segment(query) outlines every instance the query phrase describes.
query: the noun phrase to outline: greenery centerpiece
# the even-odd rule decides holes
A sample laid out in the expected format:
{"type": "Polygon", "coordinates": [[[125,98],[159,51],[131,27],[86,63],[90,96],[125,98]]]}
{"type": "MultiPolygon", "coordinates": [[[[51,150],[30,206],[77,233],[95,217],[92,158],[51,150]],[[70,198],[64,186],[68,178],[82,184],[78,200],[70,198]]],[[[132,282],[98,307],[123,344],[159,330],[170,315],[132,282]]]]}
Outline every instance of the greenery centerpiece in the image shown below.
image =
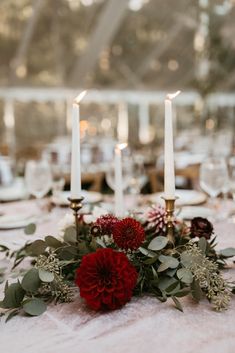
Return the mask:
{"type": "MultiPolygon", "coordinates": [[[[30,267],[24,272],[19,272],[19,277],[16,282],[11,283],[7,280],[5,285],[4,296],[0,304],[2,314],[8,320],[15,315],[23,313],[33,316],[41,315],[50,303],[65,303],[75,300],[78,294],[84,299],[89,307],[95,310],[111,310],[120,308],[134,296],[151,295],[164,302],[171,298],[178,310],[184,311],[179,298],[189,295],[198,302],[205,296],[215,309],[220,311],[227,308],[235,287],[233,282],[226,281],[220,271],[227,266],[226,260],[235,255],[235,248],[229,248],[219,251],[215,250],[216,240],[212,224],[206,219],[198,217],[193,219],[189,225],[178,219],[174,219],[174,245],[169,243],[166,234],[167,230],[166,215],[165,209],[160,206],[151,206],[144,215],[119,219],[110,214],[102,214],[99,209],[98,216],[96,211],[90,216],[80,215],[78,219],[78,238],[73,216],[68,214],[62,222],[62,229],[58,237],[48,235],[43,239],[38,239],[32,242],[27,242],[23,247],[15,252],[4,246],[0,248],[13,262],[13,268],[22,268],[23,263],[30,263],[30,267]]],[[[35,225],[30,225],[25,230],[27,234],[35,232],[35,225]]]]}

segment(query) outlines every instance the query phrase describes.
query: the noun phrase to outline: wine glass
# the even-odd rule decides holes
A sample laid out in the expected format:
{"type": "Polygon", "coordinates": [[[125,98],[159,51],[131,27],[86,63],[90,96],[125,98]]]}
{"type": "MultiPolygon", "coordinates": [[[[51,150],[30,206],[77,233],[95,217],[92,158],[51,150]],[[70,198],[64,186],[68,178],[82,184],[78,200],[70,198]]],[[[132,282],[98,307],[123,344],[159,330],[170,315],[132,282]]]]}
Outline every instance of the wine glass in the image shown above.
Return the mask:
{"type": "Polygon", "coordinates": [[[228,171],[225,159],[216,157],[212,157],[207,159],[201,164],[200,171],[200,185],[203,190],[208,194],[209,194],[212,206],[215,207],[215,201],[218,195],[223,191],[226,186],[228,182],[228,171]]]}
{"type": "Polygon", "coordinates": [[[144,164],[144,159],[142,155],[134,155],[132,159],[132,176],[130,182],[129,188],[131,193],[134,194],[139,194],[142,188],[146,181],[146,178],[144,164]]]}
{"type": "MultiPolygon", "coordinates": [[[[126,190],[128,188],[132,175],[132,164],[130,161],[130,160],[123,158],[122,165],[122,186],[123,190],[126,190]]],[[[109,168],[106,172],[106,181],[109,187],[113,190],[115,190],[115,172],[114,163],[111,163],[109,168]]]]}
{"type": "Polygon", "coordinates": [[[131,195],[133,195],[134,200],[134,204],[133,207],[138,206],[138,201],[140,193],[142,188],[146,182],[147,178],[145,173],[144,162],[143,156],[137,155],[133,157],[132,164],[132,174],[130,180],[129,187],[129,191],[131,195]]]}
{"type": "Polygon", "coordinates": [[[65,185],[65,178],[64,178],[62,165],[53,163],[51,166],[53,182],[52,180],[52,194],[54,198],[56,198],[60,197],[65,185]]]}
{"type": "Polygon", "coordinates": [[[25,180],[26,186],[30,194],[34,196],[38,202],[39,207],[39,200],[41,200],[49,191],[52,185],[52,176],[51,169],[49,163],[45,160],[31,160],[26,163],[25,174],[25,180]]]}

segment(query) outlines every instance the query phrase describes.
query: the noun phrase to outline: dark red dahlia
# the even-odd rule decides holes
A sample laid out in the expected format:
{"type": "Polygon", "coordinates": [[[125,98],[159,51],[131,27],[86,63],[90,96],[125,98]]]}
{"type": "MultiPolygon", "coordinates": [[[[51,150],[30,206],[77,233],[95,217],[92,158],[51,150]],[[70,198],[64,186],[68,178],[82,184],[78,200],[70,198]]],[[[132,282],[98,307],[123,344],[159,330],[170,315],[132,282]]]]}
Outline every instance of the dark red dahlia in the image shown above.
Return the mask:
{"type": "Polygon", "coordinates": [[[94,310],[102,310],[111,309],[111,310],[119,308],[125,304],[131,299],[133,290],[136,284],[138,275],[136,269],[129,261],[125,254],[109,248],[102,249],[99,249],[94,253],[89,254],[83,257],[81,264],[76,273],[76,283],[80,290],[81,297],[85,299],[88,306],[94,310]]]}
{"type": "Polygon", "coordinates": [[[115,216],[108,214],[110,215],[106,215],[99,217],[93,225],[92,230],[92,234],[95,235],[112,235],[113,229],[115,225],[119,220],[115,216]]]}
{"type": "Polygon", "coordinates": [[[113,237],[115,242],[118,246],[120,248],[126,250],[134,250],[138,249],[145,239],[145,233],[144,229],[141,224],[141,223],[132,218],[125,218],[119,221],[118,221],[113,229],[113,237]]]}
{"type": "Polygon", "coordinates": [[[200,237],[198,238],[205,237],[206,239],[210,239],[210,238],[213,233],[213,226],[210,221],[209,221],[205,218],[200,217],[196,217],[192,219],[191,223],[191,227],[190,229],[191,233],[191,237],[200,237]]]}

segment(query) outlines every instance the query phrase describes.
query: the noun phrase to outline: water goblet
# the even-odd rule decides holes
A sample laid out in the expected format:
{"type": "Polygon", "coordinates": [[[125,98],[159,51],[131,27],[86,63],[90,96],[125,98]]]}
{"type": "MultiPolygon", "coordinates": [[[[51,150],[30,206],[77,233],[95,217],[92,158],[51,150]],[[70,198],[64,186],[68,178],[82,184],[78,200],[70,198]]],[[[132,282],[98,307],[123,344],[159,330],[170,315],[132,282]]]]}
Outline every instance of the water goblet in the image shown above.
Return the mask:
{"type": "Polygon", "coordinates": [[[52,194],[54,198],[56,198],[60,197],[65,185],[65,178],[63,174],[63,170],[61,165],[59,164],[52,164],[51,168],[52,172],[52,180],[53,178],[52,185],[52,194]]]}
{"type": "Polygon", "coordinates": [[[228,171],[225,159],[216,157],[212,157],[207,159],[201,164],[200,171],[199,180],[202,190],[206,192],[210,197],[210,201],[213,209],[216,210],[216,199],[220,193],[222,193],[228,182],[228,171]]]}
{"type": "MultiPolygon", "coordinates": [[[[123,190],[126,190],[128,187],[129,186],[132,175],[132,165],[130,161],[124,158],[122,162],[122,186],[123,190]]],[[[106,181],[109,187],[114,191],[115,189],[115,170],[114,163],[111,163],[107,171],[106,172],[106,181]]]]}
{"type": "Polygon", "coordinates": [[[40,200],[42,200],[44,196],[48,193],[51,188],[52,184],[52,176],[51,169],[49,163],[45,160],[30,160],[26,163],[25,172],[25,182],[29,193],[36,198],[38,206],[41,210],[40,204],[40,200]]]}

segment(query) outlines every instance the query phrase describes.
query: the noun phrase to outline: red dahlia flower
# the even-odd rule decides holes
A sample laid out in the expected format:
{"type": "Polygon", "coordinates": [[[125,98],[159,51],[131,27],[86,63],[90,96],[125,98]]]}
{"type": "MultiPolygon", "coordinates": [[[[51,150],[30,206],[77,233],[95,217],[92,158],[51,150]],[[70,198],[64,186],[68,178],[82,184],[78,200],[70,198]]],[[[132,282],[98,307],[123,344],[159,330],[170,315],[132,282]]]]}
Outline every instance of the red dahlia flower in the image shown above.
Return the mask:
{"type": "Polygon", "coordinates": [[[125,218],[125,219],[118,221],[113,229],[113,237],[115,242],[118,246],[120,248],[126,250],[134,250],[138,249],[145,239],[145,232],[140,222],[137,221],[132,218],[125,218]]]}
{"type": "Polygon", "coordinates": [[[115,225],[118,221],[118,217],[117,219],[115,216],[108,214],[109,215],[105,215],[98,218],[94,224],[93,227],[98,227],[100,230],[101,235],[112,235],[113,229],[115,225]]]}
{"type": "Polygon", "coordinates": [[[125,254],[120,252],[115,251],[109,248],[98,249],[95,253],[89,254],[83,257],[80,267],[77,269],[76,278],[76,283],[80,289],[80,294],[86,301],[88,306],[94,310],[116,309],[119,308],[125,304],[131,299],[133,290],[136,284],[137,278],[137,272],[134,266],[129,261],[125,254]]]}

